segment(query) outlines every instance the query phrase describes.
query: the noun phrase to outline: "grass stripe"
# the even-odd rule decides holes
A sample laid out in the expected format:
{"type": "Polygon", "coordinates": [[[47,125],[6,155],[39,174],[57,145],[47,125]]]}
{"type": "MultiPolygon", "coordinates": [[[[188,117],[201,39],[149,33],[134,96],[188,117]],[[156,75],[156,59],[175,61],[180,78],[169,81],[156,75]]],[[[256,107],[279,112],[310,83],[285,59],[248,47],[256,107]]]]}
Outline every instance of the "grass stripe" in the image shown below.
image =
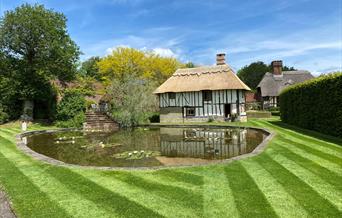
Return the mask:
{"type": "Polygon", "coordinates": [[[234,197],[236,206],[239,212],[240,217],[278,217],[274,210],[267,200],[265,196],[255,183],[254,179],[250,176],[242,165],[238,162],[235,162],[225,168],[225,174],[234,197]]]}
{"type": "MultiPolygon", "coordinates": [[[[14,163],[10,162],[3,154],[1,149],[0,154],[0,179],[1,183],[4,187],[10,198],[13,203],[14,210],[18,216],[23,217],[71,217],[58,203],[51,200],[49,196],[44,193],[21,172],[17,168],[14,163]]],[[[4,142],[1,138],[0,141],[1,145],[4,146],[4,142]]]]}
{"type": "Polygon", "coordinates": [[[310,144],[313,145],[317,145],[315,146],[321,147],[322,144],[324,144],[326,149],[330,149],[340,153],[342,152],[342,145],[339,139],[331,140],[334,143],[317,139],[313,137],[306,135],[301,134],[294,131],[290,129],[286,129],[279,126],[275,124],[277,122],[273,122],[261,121],[260,122],[269,127],[281,132],[281,133],[286,134],[287,137],[292,137],[310,144]]]}
{"type": "Polygon", "coordinates": [[[163,217],[158,213],[131,200],[124,196],[120,195],[105,188],[79,174],[74,172],[67,168],[61,167],[53,167],[46,171],[52,176],[61,182],[70,191],[78,194],[84,198],[92,202],[96,205],[106,210],[114,216],[121,217],[163,217]],[[68,175],[67,180],[65,175],[68,175]]]}
{"type": "Polygon", "coordinates": [[[279,136],[280,141],[287,144],[296,146],[296,148],[298,148],[306,152],[321,158],[326,160],[337,165],[342,166],[342,158],[341,158],[337,156],[326,153],[323,152],[312,148],[312,147],[309,146],[286,138],[282,136],[279,136]]]}
{"type": "Polygon", "coordinates": [[[341,192],[337,191],[336,188],[328,184],[323,180],[319,177],[306,169],[300,166],[295,162],[289,159],[282,155],[278,155],[273,159],[283,166],[293,174],[295,175],[308,185],[319,194],[322,198],[326,199],[332,204],[339,210],[339,214],[342,215],[342,203],[341,192]]]}
{"type": "MultiPolygon", "coordinates": [[[[56,204],[59,202],[63,202],[63,205],[59,205],[69,214],[72,214],[78,217],[86,217],[93,216],[91,217],[103,216],[105,215],[104,211],[97,207],[92,203],[81,198],[73,193],[68,193],[68,190],[57,180],[47,174],[46,170],[52,166],[48,165],[37,162],[31,162],[30,158],[16,152],[14,148],[3,147],[4,157],[8,159],[15,162],[21,173],[26,176],[27,179],[31,181],[43,192],[56,204]],[[80,207],[84,207],[81,212],[79,209],[80,207]]],[[[1,142],[7,139],[0,138],[1,142]]]]}
{"type": "Polygon", "coordinates": [[[204,184],[203,185],[202,192],[204,200],[204,210],[203,217],[239,217],[239,213],[236,207],[235,200],[233,196],[232,190],[227,182],[224,169],[221,165],[218,167],[210,167],[192,168],[191,171],[192,172],[203,177],[204,184]]]}
{"type": "Polygon", "coordinates": [[[137,175],[129,172],[112,172],[103,172],[103,174],[113,178],[117,179],[130,185],[141,189],[154,194],[168,199],[172,202],[174,199],[178,199],[173,203],[179,204],[183,207],[192,210],[194,214],[201,214],[203,211],[203,196],[199,193],[183,188],[171,185],[166,185],[148,180],[137,175]]]}
{"type": "Polygon", "coordinates": [[[255,160],[269,172],[284,188],[292,197],[296,199],[299,204],[309,212],[311,217],[335,217],[340,214],[339,210],[333,205],[328,201],[320,196],[319,194],[303,181],[284,167],[270,157],[266,153],[261,156],[255,157],[255,160]]]}
{"type": "Polygon", "coordinates": [[[275,150],[280,152],[279,153],[282,155],[301,166],[320,177],[322,179],[334,186],[334,187],[342,193],[342,185],[341,180],[342,182],[342,176],[337,174],[318,164],[311,160],[301,156],[291,151],[283,145],[277,144],[279,146],[276,146],[275,150]]]}
{"type": "Polygon", "coordinates": [[[276,150],[279,145],[283,146],[291,152],[302,157],[311,161],[325,168],[330,170],[332,172],[339,175],[342,175],[342,168],[338,165],[314,155],[306,152],[300,149],[296,146],[284,143],[281,141],[271,142],[275,145],[273,146],[267,151],[266,152],[274,150],[274,152],[271,154],[273,155],[277,155],[273,153],[281,152],[283,151],[278,151],[276,150]]]}
{"type": "Polygon", "coordinates": [[[243,161],[242,164],[246,170],[254,180],[260,190],[264,193],[267,200],[272,206],[275,211],[279,217],[308,217],[307,211],[303,209],[292,196],[288,194],[272,175],[256,162],[251,160],[243,161]]]}

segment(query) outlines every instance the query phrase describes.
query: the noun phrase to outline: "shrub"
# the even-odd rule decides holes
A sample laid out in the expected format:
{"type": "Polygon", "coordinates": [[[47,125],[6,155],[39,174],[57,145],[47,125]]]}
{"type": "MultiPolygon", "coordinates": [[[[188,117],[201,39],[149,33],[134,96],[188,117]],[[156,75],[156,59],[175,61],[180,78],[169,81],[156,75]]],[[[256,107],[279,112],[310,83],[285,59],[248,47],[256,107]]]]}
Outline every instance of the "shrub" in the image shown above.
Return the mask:
{"type": "Polygon", "coordinates": [[[5,112],[4,111],[1,105],[0,106],[0,124],[2,124],[9,121],[9,115],[5,112]]]}
{"type": "Polygon", "coordinates": [[[342,72],[321,76],[315,79],[304,82],[290,87],[284,90],[280,95],[280,106],[281,118],[284,122],[304,128],[313,130],[328,134],[335,136],[342,137],[342,72]]]}
{"type": "Polygon", "coordinates": [[[151,113],[151,114],[148,119],[150,119],[148,120],[152,123],[159,123],[160,121],[160,114],[158,113],[151,113]]]}
{"type": "Polygon", "coordinates": [[[271,115],[274,116],[280,116],[280,111],[271,111],[271,115]]]}
{"type": "Polygon", "coordinates": [[[57,106],[57,118],[58,122],[55,124],[61,127],[81,127],[83,122],[84,122],[84,113],[86,109],[86,101],[83,94],[78,90],[72,89],[67,89],[65,92],[63,97],[61,101],[57,106]]]}
{"type": "Polygon", "coordinates": [[[57,127],[66,128],[70,128],[75,127],[73,128],[78,128],[82,127],[82,126],[85,121],[85,117],[84,113],[81,112],[73,117],[73,118],[66,121],[57,121],[56,124],[57,127]]]}

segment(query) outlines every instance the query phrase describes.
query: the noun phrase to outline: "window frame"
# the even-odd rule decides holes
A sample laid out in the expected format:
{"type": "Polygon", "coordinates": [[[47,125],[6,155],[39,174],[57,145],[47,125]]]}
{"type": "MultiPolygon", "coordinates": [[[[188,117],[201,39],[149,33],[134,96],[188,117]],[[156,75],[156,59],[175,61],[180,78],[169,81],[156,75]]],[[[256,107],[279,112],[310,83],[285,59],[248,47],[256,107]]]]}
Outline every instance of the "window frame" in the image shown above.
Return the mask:
{"type": "Polygon", "coordinates": [[[202,93],[203,97],[203,101],[208,101],[206,102],[211,101],[212,101],[213,97],[212,94],[212,90],[203,90],[202,93]]]}
{"type": "Polygon", "coordinates": [[[186,107],[185,109],[185,113],[186,117],[194,117],[196,115],[196,111],[195,107],[186,107]],[[193,113],[189,113],[189,111],[193,111],[193,113]]]}
{"type": "Polygon", "coordinates": [[[169,92],[168,94],[168,98],[171,100],[175,100],[176,98],[176,93],[174,92],[169,92]]]}

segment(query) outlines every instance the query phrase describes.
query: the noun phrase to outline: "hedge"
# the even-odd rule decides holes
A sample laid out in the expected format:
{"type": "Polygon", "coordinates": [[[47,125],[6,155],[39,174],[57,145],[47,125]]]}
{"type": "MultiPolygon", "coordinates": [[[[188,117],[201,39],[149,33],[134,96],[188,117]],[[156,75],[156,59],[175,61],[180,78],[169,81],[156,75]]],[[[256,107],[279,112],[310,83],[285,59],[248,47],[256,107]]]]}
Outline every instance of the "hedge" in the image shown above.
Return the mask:
{"type": "Polygon", "coordinates": [[[298,126],[304,128],[317,131],[342,138],[342,72],[338,72],[332,74],[324,75],[314,79],[286,88],[280,95],[280,105],[281,119],[286,123],[298,126]]]}

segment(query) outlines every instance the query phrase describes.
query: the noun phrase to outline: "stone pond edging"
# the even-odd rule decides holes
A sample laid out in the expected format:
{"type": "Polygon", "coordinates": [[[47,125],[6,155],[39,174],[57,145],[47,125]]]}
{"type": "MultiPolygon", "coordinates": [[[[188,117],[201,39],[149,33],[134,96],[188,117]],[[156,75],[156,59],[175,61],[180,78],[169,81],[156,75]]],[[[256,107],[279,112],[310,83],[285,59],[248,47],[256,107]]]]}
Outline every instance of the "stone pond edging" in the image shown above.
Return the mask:
{"type": "Polygon", "coordinates": [[[3,192],[0,186],[0,218],[16,218],[16,216],[13,211],[11,207],[10,201],[8,199],[4,191],[3,192]]]}
{"type": "Polygon", "coordinates": [[[22,140],[23,137],[25,137],[36,134],[49,133],[68,131],[78,131],[82,129],[70,128],[63,129],[45,130],[29,131],[16,135],[17,147],[22,151],[35,159],[52,165],[70,167],[84,169],[112,170],[156,170],[161,169],[180,168],[184,168],[200,166],[220,165],[229,163],[234,161],[243,159],[255,156],[263,152],[267,146],[270,141],[272,140],[276,133],[272,131],[267,130],[263,128],[255,127],[240,126],[218,125],[213,125],[189,124],[185,125],[169,124],[159,124],[155,125],[142,125],[139,127],[155,127],[186,128],[190,127],[199,128],[240,128],[260,130],[268,135],[252,152],[216,162],[195,164],[188,165],[172,166],[165,166],[143,167],[115,167],[83,166],[75,164],[71,164],[60,161],[46,156],[36,152],[29,148],[22,140]]]}

